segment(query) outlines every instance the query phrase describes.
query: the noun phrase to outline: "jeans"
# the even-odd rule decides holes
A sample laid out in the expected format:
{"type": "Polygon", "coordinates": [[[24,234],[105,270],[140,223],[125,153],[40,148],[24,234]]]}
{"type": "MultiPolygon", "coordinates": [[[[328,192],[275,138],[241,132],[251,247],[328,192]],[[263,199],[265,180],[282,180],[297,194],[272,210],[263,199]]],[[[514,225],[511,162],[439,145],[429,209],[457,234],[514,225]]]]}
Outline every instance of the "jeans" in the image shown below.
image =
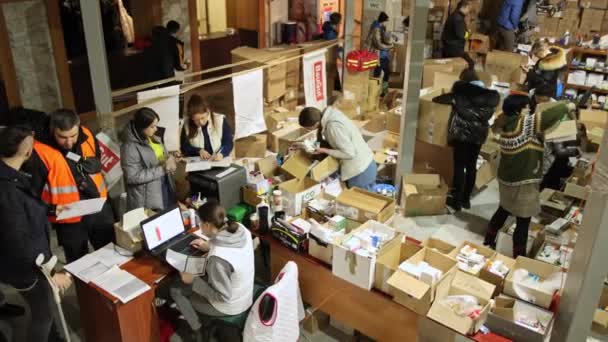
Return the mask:
{"type": "Polygon", "coordinates": [[[173,191],[169,182],[170,182],[168,178],[170,176],[166,175],[168,176],[163,177],[162,184],[162,188],[163,210],[166,209],[172,205],[175,204],[175,195],[173,191]]]}
{"type": "Polygon", "coordinates": [[[20,292],[30,309],[31,320],[29,323],[26,341],[31,342],[46,342],[49,338],[53,321],[53,312],[54,302],[51,288],[46,278],[40,273],[36,285],[30,290],[20,292]]]}
{"type": "Polygon", "coordinates": [[[453,157],[454,161],[453,180],[453,188],[452,196],[457,203],[465,203],[469,201],[471,194],[475,185],[477,168],[476,169],[477,160],[482,145],[478,145],[462,142],[453,142],[453,157]]]}
{"type": "MultiPolygon", "coordinates": [[[[517,258],[517,256],[526,256],[526,251],[529,227],[531,220],[530,216],[529,218],[516,217],[516,227],[513,236],[513,258],[517,258]]],[[[502,228],[508,218],[511,214],[500,206],[491,219],[489,224],[489,228],[486,234],[484,244],[489,245],[495,245],[498,231],[502,228]]]]}
{"type": "Polygon", "coordinates": [[[374,71],[374,77],[376,78],[380,77],[380,76],[383,71],[383,82],[387,82],[389,81],[390,73],[390,58],[388,57],[381,57],[380,60],[380,65],[375,68],[374,71]]]}
{"type": "Polygon", "coordinates": [[[111,206],[107,200],[100,213],[84,216],[81,221],[77,223],[65,224],[58,223],[53,225],[57,232],[59,244],[63,247],[67,263],[72,262],[89,253],[88,241],[90,241],[95,250],[101,248],[109,243],[114,241],[114,230],[113,226],[114,220],[114,216],[111,206]]]}
{"type": "Polygon", "coordinates": [[[356,187],[364,189],[369,191],[373,191],[373,187],[374,187],[376,183],[377,173],[377,166],[375,162],[376,161],[372,161],[365,171],[358,175],[351,178],[346,181],[348,188],[356,187]]]}

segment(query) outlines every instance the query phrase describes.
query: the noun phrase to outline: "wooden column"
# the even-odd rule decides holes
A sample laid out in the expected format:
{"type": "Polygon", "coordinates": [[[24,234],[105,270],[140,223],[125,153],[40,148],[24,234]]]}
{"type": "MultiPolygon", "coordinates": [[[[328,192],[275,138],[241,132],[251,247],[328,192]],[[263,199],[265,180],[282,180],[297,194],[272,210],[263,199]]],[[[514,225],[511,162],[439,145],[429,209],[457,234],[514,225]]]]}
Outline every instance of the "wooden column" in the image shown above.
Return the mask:
{"type": "Polygon", "coordinates": [[[258,0],[258,48],[266,48],[266,0],[258,0]]]}
{"type": "Polygon", "coordinates": [[[6,87],[6,92],[10,108],[22,105],[15,69],[10,48],[8,32],[4,15],[2,8],[2,2],[0,2],[0,74],[1,74],[6,87]]]}
{"type": "Polygon", "coordinates": [[[62,100],[62,107],[75,110],[75,104],[70,72],[68,63],[64,37],[60,14],[60,5],[59,0],[47,0],[46,5],[47,17],[55,64],[62,100]]]}
{"type": "Polygon", "coordinates": [[[199,34],[198,6],[197,0],[188,0],[188,8],[190,27],[190,33],[192,60],[192,71],[200,71],[201,69],[200,47],[199,34]]]}

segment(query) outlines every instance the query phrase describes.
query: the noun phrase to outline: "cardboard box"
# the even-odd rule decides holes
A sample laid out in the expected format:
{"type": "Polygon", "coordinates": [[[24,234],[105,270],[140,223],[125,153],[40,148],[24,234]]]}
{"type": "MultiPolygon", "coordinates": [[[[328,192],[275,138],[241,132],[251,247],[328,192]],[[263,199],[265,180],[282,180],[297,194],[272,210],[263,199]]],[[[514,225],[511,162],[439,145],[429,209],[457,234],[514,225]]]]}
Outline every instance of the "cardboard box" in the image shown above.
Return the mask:
{"type": "Polygon", "coordinates": [[[284,163],[280,168],[298,179],[302,179],[309,175],[312,180],[319,182],[325,179],[339,170],[339,162],[331,156],[328,156],[319,161],[310,159],[304,152],[297,152],[299,153],[292,154],[284,163]]]}
{"type": "Polygon", "coordinates": [[[475,184],[475,188],[478,190],[482,188],[492,181],[492,180],[496,178],[497,174],[497,162],[493,163],[487,161],[477,170],[475,184]]]}
{"type": "Polygon", "coordinates": [[[389,132],[387,132],[384,137],[382,144],[382,149],[389,149],[398,150],[401,139],[400,135],[395,133],[389,132]]]}
{"type": "Polygon", "coordinates": [[[439,215],[444,214],[446,210],[445,205],[448,191],[448,187],[438,174],[409,174],[403,176],[402,197],[402,210],[405,217],[439,215]]]}
{"type": "MultiPolygon", "coordinates": [[[[489,248],[482,245],[468,241],[464,241],[461,245],[454,249],[449,255],[451,258],[456,259],[459,253],[463,247],[467,245],[473,248],[477,249],[477,254],[483,255],[487,260],[491,259],[495,257],[496,253],[495,251],[489,248]]],[[[479,272],[472,275],[479,276],[479,272]]],[[[466,271],[461,269],[461,272],[466,272],[466,271]]]]}
{"type": "Polygon", "coordinates": [[[551,305],[554,293],[549,293],[541,291],[535,288],[531,288],[521,284],[517,285],[521,288],[525,290],[530,298],[520,298],[514,288],[513,276],[516,270],[520,269],[524,269],[534,274],[539,276],[542,280],[546,279],[556,273],[562,273],[560,268],[541,261],[530,259],[525,257],[519,256],[516,260],[513,271],[509,273],[505,282],[504,293],[511,296],[531,303],[544,308],[548,309],[551,305]]]}
{"type": "Polygon", "coordinates": [[[562,217],[567,214],[571,207],[573,203],[572,199],[566,197],[563,192],[557,191],[550,189],[546,188],[541,192],[540,197],[540,202],[542,210],[547,213],[551,214],[557,217],[562,217]]]}
{"type": "Polygon", "coordinates": [[[458,271],[445,279],[437,286],[435,300],[426,316],[464,335],[468,335],[475,334],[485,322],[489,313],[491,304],[490,300],[495,288],[494,286],[480,279],[462,272],[458,271]],[[475,319],[460,316],[441,303],[442,299],[452,295],[470,295],[476,297],[482,307],[479,316],[475,319]]]}
{"type": "Polygon", "coordinates": [[[498,81],[503,82],[511,83],[512,85],[520,83],[524,73],[521,67],[522,64],[527,63],[527,56],[495,50],[487,54],[485,71],[497,77],[498,81]]]}
{"type": "MultiPolygon", "coordinates": [[[[394,231],[392,228],[377,221],[370,220],[342,238],[337,240],[335,245],[333,245],[332,268],[332,274],[364,289],[371,290],[374,282],[376,262],[377,257],[383,254],[386,246],[390,241],[385,244],[375,255],[364,256],[350,251],[341,245],[342,241],[348,238],[355,232],[367,229],[372,229],[376,231],[381,231],[389,233],[394,231]]],[[[398,235],[395,235],[395,238],[399,239],[398,235]]]]}
{"type": "Polygon", "coordinates": [[[377,257],[376,264],[374,286],[377,289],[389,295],[393,295],[392,289],[388,284],[389,279],[399,267],[400,264],[411,257],[423,248],[423,247],[408,241],[403,238],[399,237],[388,243],[384,248],[383,254],[377,257]]]}
{"type": "Polygon", "coordinates": [[[320,195],[322,191],[321,184],[309,178],[305,178],[301,179],[295,179],[278,184],[278,188],[283,191],[283,198],[287,204],[284,208],[287,215],[293,216],[297,216],[301,214],[302,210],[306,203],[320,195]]]}
{"type": "Polygon", "coordinates": [[[395,200],[387,197],[358,188],[350,188],[342,191],[336,200],[336,210],[337,214],[349,219],[363,223],[369,220],[375,220],[381,222],[386,222],[395,214],[395,200]]]}
{"type": "Polygon", "coordinates": [[[493,297],[497,296],[502,292],[504,285],[505,280],[508,273],[506,274],[504,278],[499,275],[489,271],[489,264],[494,261],[499,260],[508,268],[510,273],[512,271],[515,264],[515,260],[501,254],[496,253],[494,257],[490,258],[482,269],[479,275],[480,279],[496,286],[495,291],[493,297]]]}
{"type": "Polygon", "coordinates": [[[424,315],[428,312],[435,297],[435,290],[441,283],[445,279],[456,270],[456,261],[438,252],[425,248],[423,248],[406,261],[416,265],[420,262],[427,262],[429,265],[442,271],[442,275],[435,284],[430,285],[414,277],[399,269],[388,279],[388,285],[392,288],[394,301],[406,307],[420,315],[424,315]]]}
{"type": "Polygon", "coordinates": [[[355,72],[350,71],[346,70],[344,77],[343,94],[345,100],[352,100],[361,105],[366,106],[368,96],[369,92],[369,71],[355,72]]]}
{"type": "Polygon", "coordinates": [[[544,310],[533,305],[507,296],[501,295],[495,299],[495,305],[491,310],[486,322],[486,326],[493,332],[513,341],[540,342],[546,341],[552,330],[554,314],[550,311],[544,310]],[[523,325],[517,323],[517,319],[536,318],[546,327],[542,330],[534,330],[523,325]]]}
{"type": "Polygon", "coordinates": [[[309,131],[301,127],[297,124],[291,124],[275,132],[270,135],[269,149],[273,152],[281,154],[286,155],[291,145],[298,142],[308,139],[316,139],[316,131],[309,131]]]}
{"type": "Polygon", "coordinates": [[[582,109],[580,112],[580,116],[579,121],[584,124],[587,131],[590,131],[595,128],[605,129],[608,122],[608,112],[601,110],[590,110],[582,109]]]}
{"type": "Polygon", "coordinates": [[[490,40],[489,36],[477,33],[473,33],[469,38],[467,46],[469,51],[478,53],[487,54],[490,50],[490,40]]]}
{"type": "Polygon", "coordinates": [[[364,104],[357,100],[352,99],[348,99],[345,97],[339,99],[335,102],[333,106],[342,112],[346,116],[351,119],[356,119],[360,117],[364,112],[364,104]]]}
{"type": "Polygon", "coordinates": [[[424,61],[423,70],[423,88],[431,87],[434,83],[434,75],[437,71],[460,74],[464,69],[468,67],[468,66],[465,60],[461,58],[449,58],[447,59],[428,59],[424,61]]]}
{"type": "Polygon", "coordinates": [[[459,74],[452,72],[435,72],[434,77],[433,89],[437,90],[441,89],[445,92],[451,92],[452,89],[455,82],[459,81],[459,74]]]}
{"type": "Polygon", "coordinates": [[[452,109],[451,105],[446,105],[435,103],[431,100],[445,92],[442,90],[437,90],[420,97],[417,132],[417,139],[421,141],[440,146],[447,146],[448,142],[447,138],[448,132],[448,123],[452,109]]]}
{"type": "Polygon", "coordinates": [[[603,10],[588,8],[582,10],[582,14],[580,26],[580,30],[584,32],[600,32],[605,13],[605,11],[603,10]]]}
{"type": "Polygon", "coordinates": [[[246,186],[245,186],[241,188],[242,192],[243,202],[253,207],[255,207],[260,203],[262,202],[262,199],[258,197],[258,195],[256,191],[246,186]]]}
{"type": "Polygon", "coordinates": [[[235,147],[235,158],[243,158],[247,157],[252,158],[261,158],[265,157],[267,148],[267,134],[258,134],[239,139],[234,141],[235,147]]]}
{"type": "Polygon", "coordinates": [[[402,109],[401,106],[388,110],[387,115],[386,124],[386,128],[389,132],[397,134],[400,134],[401,122],[401,117],[402,117],[401,113],[402,109]]]}
{"type": "Polygon", "coordinates": [[[265,113],[265,120],[268,132],[271,133],[275,132],[288,125],[298,124],[299,111],[291,111],[284,108],[276,108],[272,111],[265,113]]]}
{"type": "Polygon", "coordinates": [[[586,200],[588,196],[590,191],[590,187],[588,186],[580,186],[580,185],[569,182],[567,182],[565,188],[564,193],[566,196],[585,201],[586,200]]]}
{"type": "Polygon", "coordinates": [[[308,254],[325,263],[331,265],[332,261],[333,251],[333,245],[330,243],[326,243],[318,239],[310,233],[309,235],[309,243],[308,254]]]}
{"type": "Polygon", "coordinates": [[[414,162],[414,173],[434,173],[439,174],[449,187],[453,180],[453,152],[451,146],[440,146],[417,140],[415,145],[414,162]]]}
{"type": "MultiPolygon", "coordinates": [[[[259,66],[273,64],[279,59],[283,58],[284,51],[277,53],[267,50],[259,49],[248,47],[240,47],[231,51],[232,57],[232,62],[234,63],[246,60],[250,60],[253,62],[242,66],[233,67],[234,71],[241,71],[252,67],[253,66],[259,66]]],[[[280,63],[264,69],[264,97],[269,102],[277,99],[285,94],[286,90],[286,85],[287,63],[280,63]]]]}
{"type": "Polygon", "coordinates": [[[453,245],[442,240],[434,238],[431,237],[426,240],[424,240],[421,245],[431,250],[433,250],[445,255],[447,255],[451,254],[456,247],[453,245]]]}
{"type": "Polygon", "coordinates": [[[604,335],[608,334],[608,311],[605,309],[608,308],[608,285],[604,284],[601,295],[600,300],[597,307],[599,307],[595,311],[593,320],[592,329],[595,332],[604,335]]]}
{"type": "Polygon", "coordinates": [[[388,116],[386,112],[382,112],[372,111],[364,115],[364,119],[368,121],[363,127],[362,129],[369,132],[373,133],[377,133],[383,131],[387,129],[387,118],[388,116]]]}
{"type": "Polygon", "coordinates": [[[556,37],[558,32],[559,26],[561,19],[557,17],[546,17],[543,24],[541,28],[541,34],[546,37],[556,37]]]}
{"type": "Polygon", "coordinates": [[[378,78],[370,78],[368,81],[368,93],[367,98],[365,102],[364,111],[366,112],[373,111],[377,111],[379,108],[380,96],[382,89],[382,80],[378,78]]]}

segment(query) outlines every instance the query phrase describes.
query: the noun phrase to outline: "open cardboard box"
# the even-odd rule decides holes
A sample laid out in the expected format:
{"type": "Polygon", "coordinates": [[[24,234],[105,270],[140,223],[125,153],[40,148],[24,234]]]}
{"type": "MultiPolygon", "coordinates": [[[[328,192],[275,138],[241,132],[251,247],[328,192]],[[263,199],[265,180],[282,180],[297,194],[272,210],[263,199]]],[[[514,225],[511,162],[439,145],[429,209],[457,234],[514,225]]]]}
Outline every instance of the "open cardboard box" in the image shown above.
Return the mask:
{"type": "Polygon", "coordinates": [[[392,276],[402,262],[408,259],[422,249],[423,247],[407,240],[406,241],[404,236],[403,239],[395,239],[386,245],[382,255],[377,257],[376,264],[374,287],[379,290],[389,295],[393,295],[391,288],[387,283],[388,279],[392,276]]]}
{"type": "Polygon", "coordinates": [[[580,116],[579,121],[583,123],[588,132],[596,128],[605,129],[608,122],[608,112],[601,110],[588,110],[582,109],[580,112],[580,116]]]}
{"type": "Polygon", "coordinates": [[[561,268],[544,262],[520,256],[518,256],[512,271],[507,276],[505,282],[504,293],[511,296],[531,303],[544,308],[548,309],[551,305],[553,299],[554,293],[548,293],[535,288],[527,287],[523,285],[519,285],[519,287],[525,290],[530,298],[527,300],[518,296],[514,288],[513,276],[516,270],[521,269],[527,270],[531,273],[539,276],[541,280],[546,279],[555,273],[561,273],[561,268]]]}
{"type": "Polygon", "coordinates": [[[392,109],[387,112],[386,123],[386,129],[390,132],[396,134],[400,134],[401,122],[401,116],[402,118],[401,112],[402,108],[401,105],[392,109]]]}
{"type": "Polygon", "coordinates": [[[302,179],[309,175],[311,179],[319,182],[325,179],[339,170],[339,162],[331,156],[327,156],[320,161],[311,159],[307,155],[301,151],[292,154],[284,163],[281,167],[281,169],[298,179],[302,179]]]}
{"type": "Polygon", "coordinates": [[[321,194],[322,190],[321,184],[309,178],[304,178],[302,179],[293,179],[279,184],[278,188],[282,191],[284,200],[286,204],[283,208],[288,215],[293,216],[298,216],[300,215],[305,204],[321,194]]]}
{"type": "Polygon", "coordinates": [[[435,299],[427,315],[430,318],[464,335],[471,335],[476,333],[485,322],[489,313],[491,305],[490,301],[495,288],[495,286],[473,276],[457,270],[447,277],[437,286],[435,299]],[[470,295],[476,297],[482,308],[478,317],[474,319],[458,315],[445,305],[441,301],[449,296],[456,296],[459,295],[470,295]]]}
{"type": "Polygon", "coordinates": [[[372,111],[364,115],[364,119],[368,122],[362,127],[362,129],[371,133],[377,133],[383,131],[387,129],[387,113],[382,111],[372,111]]]}
{"type": "Polygon", "coordinates": [[[487,319],[486,325],[491,331],[500,335],[513,341],[538,342],[544,342],[551,333],[554,315],[552,312],[513,298],[503,295],[495,298],[495,305],[491,310],[487,319]],[[517,320],[529,318],[530,317],[535,318],[542,322],[544,327],[533,328],[517,323],[517,320]]]}
{"type": "Polygon", "coordinates": [[[446,59],[425,59],[423,67],[423,88],[431,87],[434,83],[435,72],[443,72],[454,73],[458,74],[468,66],[465,60],[461,58],[448,58],[446,59]]]}
{"type": "Polygon", "coordinates": [[[408,174],[403,176],[402,197],[402,210],[405,217],[421,216],[440,215],[446,212],[445,204],[449,190],[447,185],[439,175],[435,174],[408,174]]]}
{"type": "Polygon", "coordinates": [[[236,158],[264,158],[266,154],[267,148],[267,134],[258,134],[239,139],[234,141],[234,149],[236,158]]]}
{"type": "Polygon", "coordinates": [[[387,197],[358,188],[352,188],[341,191],[343,192],[336,198],[336,204],[337,214],[350,219],[363,223],[369,220],[375,220],[381,222],[386,222],[394,215],[396,203],[394,199],[387,197]]]}
{"type": "Polygon", "coordinates": [[[428,312],[435,297],[435,291],[438,285],[452,273],[456,271],[456,261],[449,257],[440,253],[427,248],[423,248],[406,261],[413,264],[417,264],[423,261],[428,263],[429,265],[442,271],[442,275],[435,284],[430,285],[414,277],[399,269],[398,268],[388,280],[388,284],[392,289],[394,301],[410,309],[420,315],[424,315],[428,312]]]}
{"type": "Polygon", "coordinates": [[[448,132],[448,123],[453,106],[436,103],[432,101],[432,99],[445,93],[444,89],[438,89],[420,97],[417,132],[416,138],[421,141],[440,146],[447,146],[448,144],[447,138],[448,132]]]}
{"type": "Polygon", "coordinates": [[[541,207],[543,211],[558,217],[562,217],[567,214],[573,204],[573,200],[565,196],[562,192],[547,188],[541,192],[540,197],[540,201],[541,207]]]}
{"type": "Polygon", "coordinates": [[[291,145],[297,142],[300,142],[307,139],[316,139],[316,131],[309,131],[301,127],[296,123],[290,123],[281,129],[274,132],[270,133],[269,142],[269,148],[272,152],[281,154],[286,155],[291,145]]]}
{"type": "MultiPolygon", "coordinates": [[[[464,241],[461,245],[454,249],[449,255],[450,258],[456,259],[461,249],[467,245],[473,248],[477,249],[477,253],[484,256],[487,260],[492,258],[496,255],[495,251],[487,247],[468,241],[464,241]]],[[[479,276],[479,273],[475,273],[477,274],[472,274],[475,276],[479,276]]],[[[464,272],[468,271],[462,270],[460,271],[464,272]]]]}
{"type": "Polygon", "coordinates": [[[438,252],[445,255],[448,255],[453,252],[456,247],[453,245],[442,240],[430,237],[422,242],[422,246],[426,247],[427,248],[438,252]]]}
{"type": "Polygon", "coordinates": [[[606,310],[608,307],[608,285],[603,285],[601,297],[596,310],[595,310],[592,327],[592,330],[597,333],[603,335],[608,335],[608,311],[606,310]]]}
{"type": "Polygon", "coordinates": [[[362,255],[356,252],[352,252],[342,245],[342,242],[356,232],[368,229],[384,232],[390,234],[395,234],[393,239],[401,240],[401,237],[389,226],[373,220],[369,220],[358,228],[352,231],[341,239],[337,239],[333,245],[332,266],[332,274],[357,286],[370,291],[374,283],[376,262],[377,257],[382,255],[385,251],[386,247],[390,242],[386,242],[377,252],[375,255],[362,255]]]}
{"type": "Polygon", "coordinates": [[[505,280],[508,273],[506,274],[504,278],[499,275],[489,271],[489,266],[491,262],[498,260],[502,261],[504,265],[508,268],[510,273],[512,271],[515,264],[515,260],[506,256],[497,253],[497,254],[486,262],[486,265],[480,270],[479,278],[483,280],[496,286],[493,296],[494,297],[498,295],[502,292],[504,285],[505,280]]]}
{"type": "Polygon", "coordinates": [[[284,108],[280,107],[270,112],[265,113],[265,120],[268,132],[271,133],[275,132],[288,125],[293,124],[297,124],[298,122],[299,111],[290,111],[284,108]]]}
{"type": "Polygon", "coordinates": [[[590,186],[582,186],[571,182],[567,182],[565,186],[564,193],[566,196],[580,200],[585,201],[586,201],[590,191],[590,186]]]}

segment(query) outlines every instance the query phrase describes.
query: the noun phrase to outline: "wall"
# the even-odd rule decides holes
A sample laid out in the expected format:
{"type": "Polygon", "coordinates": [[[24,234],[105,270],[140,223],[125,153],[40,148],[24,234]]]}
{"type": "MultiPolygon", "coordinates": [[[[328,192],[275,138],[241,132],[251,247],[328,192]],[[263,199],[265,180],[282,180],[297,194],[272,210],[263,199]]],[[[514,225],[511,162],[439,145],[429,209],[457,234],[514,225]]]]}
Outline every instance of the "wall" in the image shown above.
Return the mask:
{"type": "Polygon", "coordinates": [[[62,106],[48,25],[46,7],[42,0],[25,1],[13,2],[2,4],[2,8],[5,18],[17,81],[23,106],[28,108],[45,111],[52,111],[62,106]]]}
{"type": "Polygon", "coordinates": [[[179,38],[184,42],[184,58],[192,61],[190,26],[189,19],[188,0],[162,0],[162,22],[164,26],[169,20],[174,20],[180,23],[181,30],[179,38]]]}
{"type": "Polygon", "coordinates": [[[207,0],[208,19],[209,31],[211,33],[221,32],[225,32],[227,27],[227,11],[226,0],[207,0]]]}

